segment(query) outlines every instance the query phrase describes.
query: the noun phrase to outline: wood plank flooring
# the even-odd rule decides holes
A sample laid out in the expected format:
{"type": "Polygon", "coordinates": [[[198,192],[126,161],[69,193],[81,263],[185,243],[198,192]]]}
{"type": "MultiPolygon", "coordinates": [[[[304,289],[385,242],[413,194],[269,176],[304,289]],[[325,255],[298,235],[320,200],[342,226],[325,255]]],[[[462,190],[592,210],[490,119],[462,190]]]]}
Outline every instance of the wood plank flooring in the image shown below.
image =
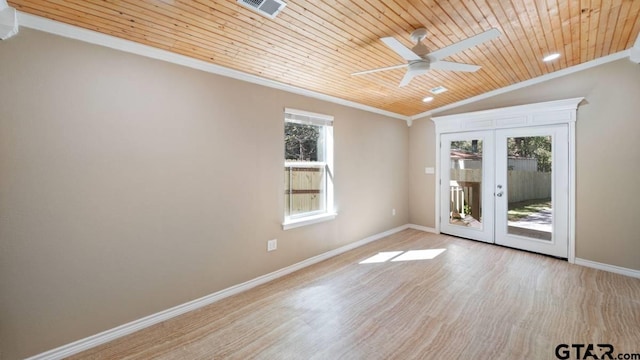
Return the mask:
{"type": "Polygon", "coordinates": [[[76,355],[72,359],[415,359],[556,359],[554,349],[559,344],[613,344],[616,353],[640,353],[640,280],[570,264],[565,261],[468,240],[410,230],[406,230],[243,293],[76,355]],[[447,249],[434,259],[359,263],[381,252],[419,250],[447,249]]]}

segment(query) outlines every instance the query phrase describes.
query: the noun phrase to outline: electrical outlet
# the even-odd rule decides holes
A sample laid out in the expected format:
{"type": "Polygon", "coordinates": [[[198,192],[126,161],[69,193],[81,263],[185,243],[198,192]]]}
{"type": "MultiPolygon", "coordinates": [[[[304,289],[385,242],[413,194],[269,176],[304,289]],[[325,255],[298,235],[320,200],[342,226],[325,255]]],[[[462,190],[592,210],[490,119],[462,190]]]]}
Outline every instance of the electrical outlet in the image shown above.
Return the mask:
{"type": "Polygon", "coordinates": [[[277,239],[267,240],[267,250],[268,252],[273,251],[277,249],[277,239]]]}
{"type": "Polygon", "coordinates": [[[394,207],[391,212],[392,216],[395,216],[396,214],[396,210],[394,207]]]}

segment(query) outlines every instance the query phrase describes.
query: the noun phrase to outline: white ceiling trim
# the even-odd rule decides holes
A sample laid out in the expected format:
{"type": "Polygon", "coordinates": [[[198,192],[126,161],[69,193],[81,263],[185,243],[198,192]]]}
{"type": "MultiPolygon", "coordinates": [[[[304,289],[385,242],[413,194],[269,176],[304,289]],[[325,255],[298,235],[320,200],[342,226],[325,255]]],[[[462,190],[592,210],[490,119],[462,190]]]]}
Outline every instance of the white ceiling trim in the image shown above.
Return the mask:
{"type": "Polygon", "coordinates": [[[107,47],[122,51],[176,64],[243,81],[313,98],[402,120],[409,121],[410,117],[362,104],[346,100],[309,90],[252,75],[246,73],[185,56],[97,32],[22,12],[18,12],[19,25],[73,39],[107,47]]]}
{"type": "Polygon", "coordinates": [[[640,35],[639,33],[637,37],[633,47],[629,50],[629,57],[630,61],[640,64],[640,35]]]}
{"type": "Polygon", "coordinates": [[[494,96],[512,91],[529,86],[550,80],[584,70],[624,58],[630,56],[630,50],[625,50],[584,63],[560,70],[534,78],[488,92],[463,100],[450,104],[422,113],[410,117],[409,122],[418,119],[430,116],[433,114],[489,98],[494,96]]]}
{"type": "Polygon", "coordinates": [[[482,100],[501,94],[550,80],[627,57],[632,61],[640,62],[640,34],[631,49],[626,50],[571,67],[514,84],[431,110],[411,116],[407,116],[335,97],[249,74],[189,57],[86,29],[18,11],[18,22],[23,26],[57,35],[119,50],[200,70],[211,73],[292,93],[374,113],[389,117],[406,121],[408,126],[415,120],[430,116],[437,113],[482,100]]]}

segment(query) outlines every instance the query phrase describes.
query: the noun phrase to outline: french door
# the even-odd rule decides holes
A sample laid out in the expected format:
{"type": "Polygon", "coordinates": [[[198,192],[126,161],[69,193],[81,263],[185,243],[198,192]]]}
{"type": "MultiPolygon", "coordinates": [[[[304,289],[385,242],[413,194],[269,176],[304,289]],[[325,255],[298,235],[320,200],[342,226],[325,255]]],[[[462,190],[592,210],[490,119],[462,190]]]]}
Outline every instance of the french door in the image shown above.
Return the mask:
{"type": "Polygon", "coordinates": [[[568,201],[569,197],[568,124],[528,127],[441,134],[440,229],[443,233],[560,257],[568,257],[568,201]]]}

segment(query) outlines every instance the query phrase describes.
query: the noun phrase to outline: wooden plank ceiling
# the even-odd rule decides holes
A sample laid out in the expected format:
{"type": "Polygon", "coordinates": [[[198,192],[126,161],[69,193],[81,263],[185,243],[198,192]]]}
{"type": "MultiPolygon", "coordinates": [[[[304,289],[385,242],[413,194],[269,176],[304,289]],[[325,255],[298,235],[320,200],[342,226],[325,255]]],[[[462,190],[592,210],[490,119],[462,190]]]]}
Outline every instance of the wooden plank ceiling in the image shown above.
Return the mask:
{"type": "Polygon", "coordinates": [[[288,0],[285,9],[273,20],[262,16],[230,0],[8,0],[10,5],[21,11],[178,53],[265,78],[404,115],[414,115],[493,90],[631,48],[640,31],[640,0],[459,0],[443,1],[421,0],[288,0]],[[450,57],[445,60],[482,65],[482,69],[474,73],[465,73],[433,70],[416,78],[406,87],[397,87],[406,69],[401,69],[355,76],[349,74],[363,70],[400,64],[406,62],[380,41],[380,37],[393,36],[411,49],[410,32],[419,27],[427,27],[428,35],[424,43],[432,51],[495,27],[503,33],[500,37],[450,57]],[[436,85],[450,89],[428,104],[421,101],[436,85]],[[543,56],[558,51],[562,57],[550,63],[542,63],[543,56]]]}

